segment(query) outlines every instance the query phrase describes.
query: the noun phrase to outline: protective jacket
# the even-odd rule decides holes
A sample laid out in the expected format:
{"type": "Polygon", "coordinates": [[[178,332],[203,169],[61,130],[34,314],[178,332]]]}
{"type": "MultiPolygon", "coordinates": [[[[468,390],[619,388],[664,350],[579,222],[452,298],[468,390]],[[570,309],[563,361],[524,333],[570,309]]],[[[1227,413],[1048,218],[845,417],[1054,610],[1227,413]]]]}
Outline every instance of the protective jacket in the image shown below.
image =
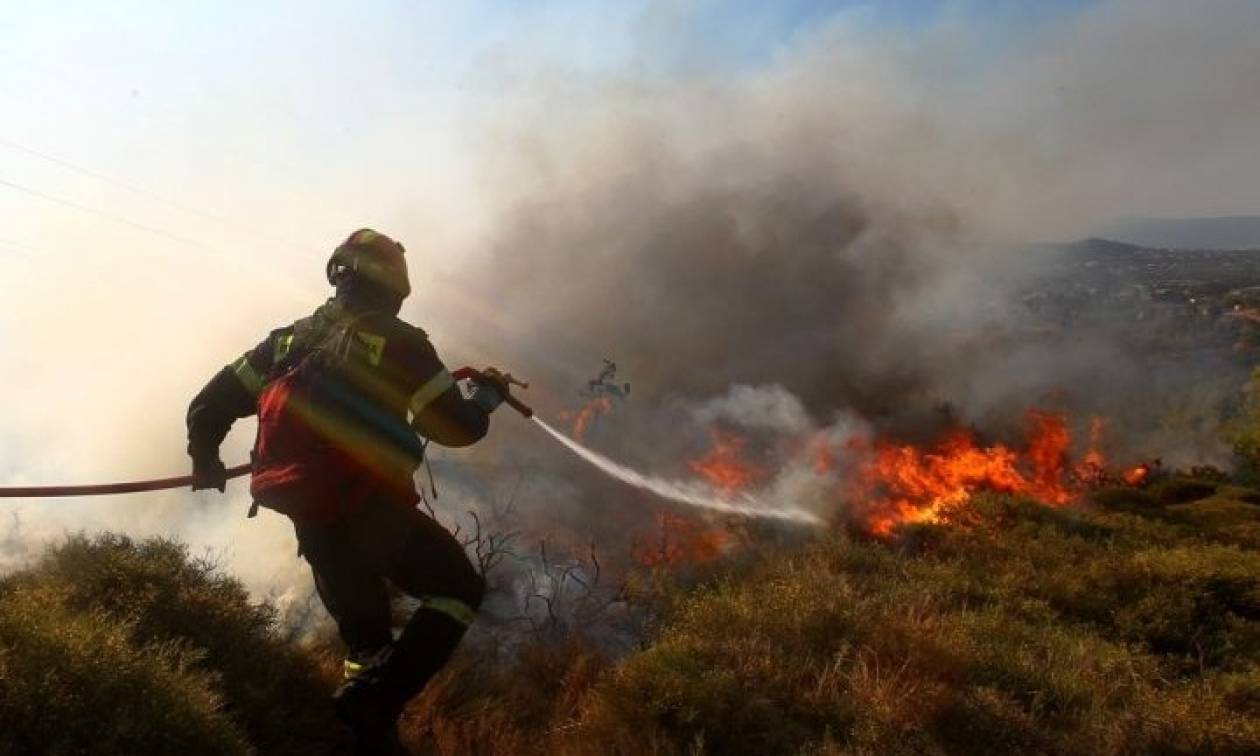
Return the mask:
{"type": "Polygon", "coordinates": [[[423,331],[388,313],[356,306],[348,299],[337,296],[309,316],[277,330],[216,375],[193,400],[187,415],[190,455],[195,459],[217,458],[219,447],[234,420],[256,413],[260,416],[251,490],[256,503],[281,511],[301,523],[335,522],[352,514],[374,497],[414,506],[418,499],[412,478],[423,457],[425,443],[416,434],[445,446],[467,446],[485,436],[489,414],[474,401],[466,400],[423,331]]]}

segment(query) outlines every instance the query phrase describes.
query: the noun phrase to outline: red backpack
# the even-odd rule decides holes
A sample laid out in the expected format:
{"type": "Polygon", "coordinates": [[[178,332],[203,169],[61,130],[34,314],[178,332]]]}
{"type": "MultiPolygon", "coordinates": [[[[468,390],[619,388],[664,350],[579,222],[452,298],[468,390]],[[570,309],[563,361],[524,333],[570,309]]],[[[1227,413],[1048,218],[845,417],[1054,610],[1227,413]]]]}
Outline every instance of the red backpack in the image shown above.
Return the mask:
{"type": "Polygon", "coordinates": [[[405,419],[375,402],[354,377],[369,369],[353,326],[363,318],[328,317],[320,313],[295,325],[292,352],[276,366],[277,375],[263,388],[258,400],[258,430],[253,457],[254,468],[250,489],[256,503],[278,511],[297,521],[329,523],[354,513],[373,497],[383,497],[413,508],[419,499],[412,475],[424,456],[424,443],[407,425],[405,419]]]}

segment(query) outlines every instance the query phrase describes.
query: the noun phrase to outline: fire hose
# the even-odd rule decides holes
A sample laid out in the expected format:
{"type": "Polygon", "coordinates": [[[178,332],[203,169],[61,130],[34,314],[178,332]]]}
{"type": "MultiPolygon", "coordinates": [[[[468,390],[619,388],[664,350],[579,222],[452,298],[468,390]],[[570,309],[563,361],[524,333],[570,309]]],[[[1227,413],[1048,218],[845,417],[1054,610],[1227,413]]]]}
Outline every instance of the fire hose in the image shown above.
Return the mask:
{"type": "MultiPolygon", "coordinates": [[[[27,486],[0,487],[0,498],[43,498],[89,496],[143,492],[179,488],[192,485],[193,475],[100,484],[27,486]]],[[[452,376],[457,380],[469,380],[506,386],[515,385],[528,389],[528,384],[518,380],[509,374],[498,373],[496,378],[470,367],[464,367],[452,372],[452,376]]],[[[532,409],[505,391],[504,402],[528,419],[534,415],[532,409]]],[[[227,468],[225,479],[239,477],[251,472],[252,465],[247,463],[227,468]]]]}

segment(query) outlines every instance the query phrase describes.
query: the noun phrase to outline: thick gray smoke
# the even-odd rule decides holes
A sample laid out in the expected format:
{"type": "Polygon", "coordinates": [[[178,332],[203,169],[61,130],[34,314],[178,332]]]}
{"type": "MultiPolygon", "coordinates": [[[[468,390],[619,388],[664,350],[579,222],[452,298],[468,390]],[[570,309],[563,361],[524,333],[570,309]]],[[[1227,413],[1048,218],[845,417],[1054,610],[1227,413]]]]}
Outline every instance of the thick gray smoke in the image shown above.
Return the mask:
{"type": "Polygon", "coordinates": [[[985,327],[1011,325],[1010,293],[1032,266],[1015,244],[1089,227],[1091,220],[1137,206],[1149,209],[1247,207],[1257,199],[1259,113],[1253,106],[1260,65],[1248,41],[1260,24],[1260,9],[1252,3],[1105,3],[1006,51],[976,54],[979,31],[942,26],[908,38],[879,33],[843,16],[787,52],[768,69],[737,78],[617,79],[575,87],[571,81],[530,80],[528,104],[504,117],[505,142],[521,152],[492,186],[512,186],[493,231],[489,263],[473,278],[513,320],[511,347],[531,370],[558,379],[607,352],[620,358],[649,392],[705,396],[737,383],[781,382],[817,414],[841,407],[879,418],[947,400],[981,408],[1089,378],[1104,358],[1096,344],[1040,362],[1032,355],[986,354],[985,327]]]}
{"type": "Polygon", "coordinates": [[[978,31],[944,26],[907,38],[886,36],[846,17],[810,36],[766,69],[733,79],[624,77],[582,82],[544,73],[506,92],[521,101],[493,129],[496,172],[487,176],[485,201],[499,203],[485,263],[465,278],[467,290],[487,291],[511,324],[486,347],[549,386],[577,385],[605,354],[620,359],[650,401],[666,396],[707,396],[739,383],[781,383],[819,416],[840,408],[889,422],[951,402],[969,416],[1000,417],[1052,390],[1087,386],[1092,393],[1125,393],[1097,380],[1100,368],[1119,381],[1143,372],[1103,336],[1085,336],[1070,352],[1032,348],[993,337],[1020,325],[1009,296],[1031,267],[1017,243],[1089,226],[1093,219],[1130,208],[1225,207],[1256,195],[1253,138],[1260,116],[1248,107],[1260,63],[1246,51],[1259,14],[1253,4],[1219,3],[1190,9],[1176,3],[1105,3],[1010,50],[976,54],[978,31]],[[1207,185],[1184,186],[1186,172],[1212,177],[1207,185]],[[503,144],[516,151],[503,161],[503,144]]]}
{"type": "MultiPolygon", "coordinates": [[[[709,437],[692,411],[717,397],[739,404],[741,386],[777,385],[798,400],[811,428],[829,428],[839,417],[900,438],[931,438],[944,422],[973,424],[988,436],[1014,441],[1031,405],[1070,411],[1080,432],[1093,412],[1115,418],[1116,448],[1128,454],[1162,454],[1180,462],[1220,461],[1222,448],[1209,434],[1145,437],[1150,428],[1126,427],[1200,382],[1213,366],[1154,365],[1110,328],[1052,335],[1040,334],[1014,297],[1042,265],[1025,243],[1071,234],[1117,215],[1255,210],[1260,114],[1252,106],[1260,62],[1249,50],[1260,8],[1240,1],[1202,4],[1107,2],[1003,48],[984,44],[986,30],[943,23],[908,36],[882,32],[856,17],[841,16],[762,68],[736,77],[630,75],[582,78],[542,67],[489,83],[509,106],[486,129],[485,201],[496,210],[475,260],[458,276],[463,291],[487,292],[504,320],[456,334],[547,388],[538,401],[548,414],[581,403],[575,392],[607,356],[616,359],[635,389],[630,401],[597,421],[591,439],[615,456],[671,474],[704,449],[709,437]]],[[[560,473],[582,501],[548,500],[548,519],[633,506],[637,499],[550,458],[529,467],[539,480],[560,473]]]]}

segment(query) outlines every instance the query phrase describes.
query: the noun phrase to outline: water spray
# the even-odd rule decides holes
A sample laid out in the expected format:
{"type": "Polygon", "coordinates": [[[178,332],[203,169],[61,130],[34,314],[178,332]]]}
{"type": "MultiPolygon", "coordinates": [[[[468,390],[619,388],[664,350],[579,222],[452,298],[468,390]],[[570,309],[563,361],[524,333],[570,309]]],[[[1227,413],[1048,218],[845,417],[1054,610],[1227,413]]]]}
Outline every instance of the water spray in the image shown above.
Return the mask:
{"type": "MultiPolygon", "coordinates": [[[[532,409],[508,393],[503,401],[533,422],[580,458],[616,480],[670,501],[686,505],[735,515],[782,520],[810,525],[821,525],[822,521],[816,514],[795,507],[777,508],[754,496],[744,493],[731,497],[716,496],[706,487],[693,483],[670,480],[638,472],[588,448],[553,427],[534,414],[532,409]]],[[[452,373],[457,380],[489,381],[486,374],[466,366],[452,373]]],[[[500,382],[528,389],[528,383],[515,379],[511,374],[494,371],[500,382]]]]}
{"type": "Polygon", "coordinates": [[[782,520],[816,526],[824,523],[816,514],[795,507],[777,508],[754,496],[744,493],[731,497],[714,496],[706,487],[693,483],[670,480],[644,474],[616,462],[580,444],[534,415],[532,420],[541,428],[582,459],[617,480],[665,499],[686,505],[735,515],[782,520]]]}

